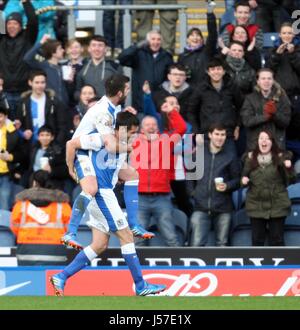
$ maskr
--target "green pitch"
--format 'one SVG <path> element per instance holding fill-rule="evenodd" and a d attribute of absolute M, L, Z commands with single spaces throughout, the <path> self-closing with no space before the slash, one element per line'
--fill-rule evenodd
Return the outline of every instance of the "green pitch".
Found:
<path fill-rule="evenodd" d="M 5 297 L 0 297 L 0 310 L 93 310 L 300 310 L 300 297 L 248 297 L 244 298 L 236 297 L 143 297 L 58 297 L 35 297 L 31 296 L 25 297 L 17 297 L 7 296 Z"/>

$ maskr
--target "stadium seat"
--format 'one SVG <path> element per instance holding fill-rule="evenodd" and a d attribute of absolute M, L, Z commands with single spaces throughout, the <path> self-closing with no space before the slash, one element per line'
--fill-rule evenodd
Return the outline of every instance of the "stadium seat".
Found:
<path fill-rule="evenodd" d="M 10 227 L 10 220 L 11 212 L 7 210 L 4 210 L 0 209 L 0 226 Z"/>
<path fill-rule="evenodd" d="M 250 246 L 252 245 L 252 241 L 251 237 L 252 233 L 250 220 L 246 213 L 246 212 L 245 208 L 243 208 L 233 214 L 231 231 L 230 236 L 230 245 L 233 246 Z"/>
<path fill-rule="evenodd" d="M 279 33 L 273 32 L 269 32 L 271 33 L 264 33 L 263 36 L 263 48 L 272 48 L 274 47 L 274 43 L 279 37 Z"/>
<path fill-rule="evenodd" d="M 279 38 L 279 34 L 275 32 L 270 32 L 272 33 L 264 33 L 263 36 L 263 48 L 261 54 L 262 52 L 262 66 L 265 66 L 266 60 L 270 57 L 271 51 L 274 46 L 274 42 Z"/>
<path fill-rule="evenodd" d="M 16 246 L 16 240 L 15 236 L 11 230 L 10 229 L 10 228 L 0 226 L 0 247 L 11 247 Z"/>
<path fill-rule="evenodd" d="M 3 247 L 11 247 L 16 245 L 16 240 L 15 236 L 11 230 L 10 229 L 10 220 L 11 212 L 10 212 L 6 210 L 0 210 L 0 246 Z"/>
<path fill-rule="evenodd" d="M 291 185 L 287 187 L 289 197 L 293 203 L 300 203 L 300 182 Z"/>
<path fill-rule="evenodd" d="M 288 246 L 300 246 L 300 204 L 296 203 L 292 204 L 291 211 L 290 215 L 286 218 L 284 229 L 284 233 L 285 245 Z"/>

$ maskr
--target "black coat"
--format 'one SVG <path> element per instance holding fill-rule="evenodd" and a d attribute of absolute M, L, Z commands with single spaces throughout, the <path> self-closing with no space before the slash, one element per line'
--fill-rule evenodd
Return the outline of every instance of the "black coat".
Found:
<path fill-rule="evenodd" d="M 46 92 L 45 118 L 45 124 L 49 126 L 53 129 L 55 136 L 55 140 L 59 143 L 63 145 L 65 144 L 67 131 L 66 126 L 66 116 L 64 107 L 62 103 L 55 97 L 55 93 L 51 90 Z M 17 111 L 17 119 L 20 120 L 22 125 L 21 128 L 23 131 L 28 129 L 33 131 L 33 125 L 31 111 L 30 99 L 31 95 L 31 91 L 22 94 L 22 99 Z"/>
<path fill-rule="evenodd" d="M 231 212 L 233 208 L 232 198 L 231 193 L 239 187 L 240 173 L 241 169 L 239 160 L 224 146 L 222 150 L 216 154 L 212 154 L 209 147 L 209 142 L 206 142 L 204 146 L 204 169 L 203 176 L 197 183 L 194 193 L 195 205 L 195 209 L 204 212 L 223 213 Z M 216 189 L 214 179 L 217 177 L 223 177 L 228 189 L 224 192 L 218 192 Z"/>
<path fill-rule="evenodd" d="M 217 91 L 211 84 L 208 75 L 205 80 L 195 91 L 190 103 L 188 113 L 188 120 L 192 125 L 194 133 L 200 133 L 204 134 L 208 133 L 208 130 L 211 125 L 217 122 L 223 124 L 227 130 L 227 137 L 233 136 L 233 132 L 236 126 L 240 125 L 239 113 L 243 100 L 242 95 L 238 87 L 233 82 L 228 75 L 225 75 L 223 79 L 223 85 L 220 91 Z"/>
<path fill-rule="evenodd" d="M 209 32 L 207 40 L 205 45 L 198 49 L 194 50 L 190 50 L 186 48 L 183 53 L 179 55 L 178 63 L 185 65 L 188 69 L 189 77 L 187 82 L 193 85 L 200 83 L 205 77 L 205 73 L 207 68 L 208 61 L 216 52 L 217 39 L 218 37 L 216 19 L 215 15 L 213 14 L 207 14 L 207 27 Z"/>
<path fill-rule="evenodd" d="M 139 112 L 143 112 L 143 92 L 142 87 L 146 79 L 150 84 L 152 91 L 155 91 L 163 82 L 166 79 L 168 67 L 173 63 L 172 55 L 166 51 L 161 48 L 157 56 L 154 58 L 152 52 L 148 46 L 139 49 L 136 45 L 134 45 L 124 50 L 120 55 L 119 60 L 121 65 L 126 66 L 132 67 L 133 70 L 132 75 L 132 104 Z"/>
<path fill-rule="evenodd" d="M 28 22 L 26 30 L 22 30 L 15 38 L 11 38 L 8 34 L 0 35 L 0 72 L 2 72 L 4 77 L 4 90 L 7 92 L 24 92 L 28 87 L 27 80 L 28 82 L 28 73 L 30 69 L 26 63 L 22 60 L 25 54 L 35 43 L 38 33 L 38 20 L 33 7 L 30 1 L 28 1 L 23 4 L 26 15 L 28 19 Z"/>
<path fill-rule="evenodd" d="M 273 49 L 270 57 L 267 61 L 266 66 L 270 68 L 274 71 L 275 75 L 275 79 L 281 86 L 286 92 L 289 96 L 296 95 L 300 95 L 300 45 L 296 46 L 295 45 L 295 49 L 293 53 L 289 53 L 286 51 L 282 54 L 276 53 L 277 48 Z"/>

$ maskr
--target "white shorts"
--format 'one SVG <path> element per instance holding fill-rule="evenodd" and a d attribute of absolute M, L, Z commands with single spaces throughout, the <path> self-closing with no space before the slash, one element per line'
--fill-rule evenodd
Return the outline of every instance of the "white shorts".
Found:
<path fill-rule="evenodd" d="M 88 226 L 99 230 L 107 234 L 110 232 L 115 232 L 124 228 L 128 227 L 128 223 L 124 214 L 118 203 L 118 201 L 112 189 L 99 189 L 99 194 L 96 195 L 89 204 L 88 210 L 90 217 L 87 223 Z"/>

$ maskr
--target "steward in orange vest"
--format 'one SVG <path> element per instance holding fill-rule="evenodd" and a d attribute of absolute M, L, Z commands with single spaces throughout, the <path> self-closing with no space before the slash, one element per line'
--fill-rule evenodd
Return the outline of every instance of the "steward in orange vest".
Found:
<path fill-rule="evenodd" d="M 47 172 L 41 170 L 34 173 L 34 187 L 20 192 L 16 197 L 16 203 L 13 208 L 11 218 L 11 229 L 17 237 L 17 257 L 19 265 L 55 265 L 64 264 L 67 260 L 65 247 L 61 245 L 60 238 L 65 234 L 71 213 L 71 209 L 68 195 L 58 190 L 43 188 L 46 184 L 48 176 Z"/>

